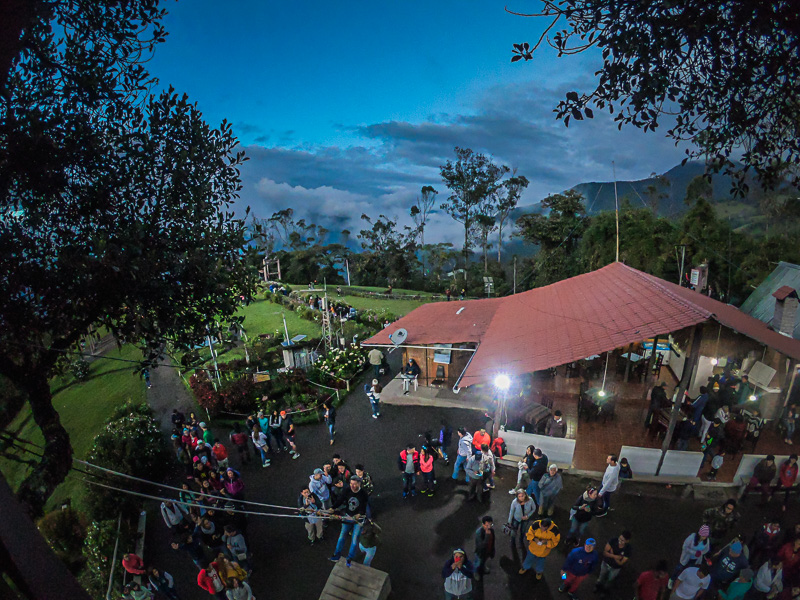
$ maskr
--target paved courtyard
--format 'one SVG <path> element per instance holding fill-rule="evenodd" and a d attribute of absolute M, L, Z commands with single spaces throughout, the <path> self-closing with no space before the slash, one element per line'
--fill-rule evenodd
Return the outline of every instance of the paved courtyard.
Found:
<path fill-rule="evenodd" d="M 437 430 L 441 418 L 474 432 L 483 420 L 481 413 L 473 410 L 384 405 L 380 419 L 372 419 L 368 402 L 361 392 L 352 394 L 338 412 L 336 444 L 330 447 L 324 423 L 300 427 L 297 439 L 302 457 L 293 461 L 286 453 L 273 458 L 271 468 L 263 469 L 256 463 L 241 469 L 248 499 L 294 507 L 301 487 L 306 483 L 310 474 L 336 451 L 351 465 L 364 462 L 375 483 L 374 504 L 376 521 L 384 530 L 382 541 L 372 566 L 390 574 L 394 598 L 417 600 L 443 598 L 442 566 L 456 547 L 463 547 L 471 557 L 474 550 L 473 533 L 484 513 L 494 516 L 498 545 L 491 573 L 476 585 L 475 599 L 545 599 L 558 597 L 559 569 L 567 548 L 562 545 L 549 557 L 543 581 L 537 582 L 532 573 L 517 575 L 520 561 L 500 527 L 507 519 L 511 498 L 507 492 L 515 481 L 515 471 L 501 466 L 496 489 L 483 505 L 466 501 L 466 484 L 450 480 L 452 469 L 437 461 L 438 488 L 434 497 L 418 496 L 404 500 L 401 493 L 402 481 L 396 464 L 397 454 L 408 441 L 418 442 L 424 430 Z M 702 509 L 713 503 L 679 499 L 678 490 L 654 489 L 653 497 L 617 494 L 610 516 L 592 521 L 588 532 L 602 543 L 626 529 L 633 531 L 634 557 L 619 578 L 612 598 L 631 598 L 634 576 L 661 558 L 676 562 L 683 539 L 700 526 Z M 250 516 L 248 532 L 256 568 L 250 581 L 257 599 L 317 599 L 334 564 L 326 560 L 332 555 L 340 525 L 331 524 L 322 543 L 309 546 L 301 520 Z M 204 599 L 210 597 L 196 585 L 196 570 L 189 559 L 170 550 L 167 529 L 153 504 L 149 513 L 145 561 L 173 573 L 182 599 Z M 567 528 L 568 509 L 588 480 L 567 475 L 554 518 L 563 531 Z M 764 513 L 752 500 L 745 509 L 742 530 L 749 536 Z M 592 597 L 593 576 L 578 593 L 583 598 Z M 159 379 L 175 376 L 167 369 L 159 369 Z M 788 513 L 795 519 L 796 503 Z M 216 432 L 227 440 L 227 430 Z"/>

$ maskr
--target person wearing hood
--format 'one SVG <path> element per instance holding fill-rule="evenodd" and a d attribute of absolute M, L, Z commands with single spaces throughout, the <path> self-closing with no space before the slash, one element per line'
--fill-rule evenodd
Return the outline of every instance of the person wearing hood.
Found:
<path fill-rule="evenodd" d="M 462 427 L 457 430 L 459 438 L 457 449 L 457 456 L 453 472 L 452 479 L 457 480 L 458 476 L 459 470 L 464 467 L 468 457 L 473 455 L 472 447 L 473 437 Z M 469 475 L 467 474 L 465 468 L 466 481 L 469 482 Z"/>
<path fill-rule="evenodd" d="M 446 562 L 442 570 L 442 574 L 444 581 L 445 600 L 471 600 L 474 574 L 474 568 L 472 562 L 468 560 L 465 550 L 457 549 L 453 552 L 453 557 Z"/>
<path fill-rule="evenodd" d="M 322 508 L 327 509 L 331 508 L 331 501 L 329 485 L 332 485 L 332 478 L 324 469 L 316 468 L 309 481 L 309 490 L 319 498 Z"/>
<path fill-rule="evenodd" d="M 222 480 L 226 495 L 231 498 L 242 500 L 244 499 L 244 483 L 239 473 L 232 468 L 228 468 L 222 475 Z"/>

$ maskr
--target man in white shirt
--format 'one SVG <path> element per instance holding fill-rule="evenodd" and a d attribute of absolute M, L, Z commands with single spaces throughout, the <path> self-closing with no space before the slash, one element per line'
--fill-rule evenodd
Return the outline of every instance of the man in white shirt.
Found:
<path fill-rule="evenodd" d="M 675 587 L 669 600 L 694 600 L 700 597 L 703 593 L 710 586 L 711 579 L 708 573 L 708 567 L 704 564 L 698 567 L 690 567 L 686 569 L 678 576 Z"/>
<path fill-rule="evenodd" d="M 607 457 L 607 467 L 602 479 L 602 485 L 599 494 L 599 503 L 602 507 L 602 512 L 595 516 L 602 517 L 606 515 L 610 509 L 610 500 L 612 495 L 617 489 L 619 485 L 619 477 L 620 467 L 618 463 L 618 457 L 612 454 Z"/>

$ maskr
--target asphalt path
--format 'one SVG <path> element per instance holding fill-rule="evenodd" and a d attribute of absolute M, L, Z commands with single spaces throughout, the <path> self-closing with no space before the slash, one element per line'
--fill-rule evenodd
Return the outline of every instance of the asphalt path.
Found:
<path fill-rule="evenodd" d="M 419 443 L 425 430 L 437 431 L 443 417 L 455 428 L 462 426 L 473 432 L 485 420 L 479 411 L 417 407 L 383 406 L 380 419 L 372 419 L 368 401 L 358 385 L 338 412 L 336 443 L 331 446 L 323 423 L 298 427 L 297 441 L 301 456 L 293 461 L 287 453 L 274 456 L 270 468 L 262 468 L 257 461 L 242 467 L 232 451 L 231 464 L 241 471 L 245 484 L 246 499 L 295 507 L 300 490 L 314 470 L 337 453 L 351 466 L 362 462 L 374 481 L 374 519 L 383 529 L 383 537 L 372 566 L 390 574 L 393 598 L 415 600 L 443 598 L 442 567 L 455 548 L 464 548 L 471 559 L 474 552 L 474 533 L 483 515 L 492 515 L 496 527 L 497 555 L 491 564 L 492 572 L 475 585 L 475 599 L 545 599 L 566 597 L 558 592 L 560 566 L 568 549 L 563 542 L 548 558 L 543 580 L 536 581 L 532 572 L 519 576 L 520 558 L 502 531 L 512 497 L 507 492 L 516 480 L 516 470 L 500 467 L 495 489 L 481 504 L 467 501 L 463 472 L 458 483 L 451 480 L 452 466 L 436 461 L 438 485 L 434 497 L 402 498 L 402 478 L 397 466 L 398 454 L 408 442 Z M 612 513 L 591 523 L 588 531 L 601 545 L 627 528 L 632 532 L 633 557 L 620 576 L 609 598 L 632 599 L 634 578 L 662 558 L 675 565 L 683 539 L 700 526 L 702 512 L 710 503 L 680 499 L 676 493 L 661 489 L 655 497 L 616 494 Z M 247 532 L 254 558 L 254 571 L 249 581 L 258 600 L 317 599 L 333 567 L 328 559 L 333 553 L 340 525 L 331 523 L 322 542 L 310 546 L 301 519 L 250 516 Z M 149 507 L 145 561 L 171 573 L 183 600 L 210 598 L 196 583 L 196 569 L 187 556 L 169 549 L 170 536 L 154 504 Z M 589 480 L 568 475 L 553 518 L 567 536 L 569 507 Z M 745 509 L 741 530 L 749 536 L 765 513 L 753 500 Z M 596 573 L 585 582 L 578 596 L 591 598 Z M 176 385 L 168 394 L 176 394 L 176 407 L 184 397 Z M 169 398 L 158 400 L 161 412 L 169 408 Z M 228 430 L 214 430 L 227 443 Z M 797 505 L 793 504 L 788 519 L 796 519 Z M 154 379 L 153 394 L 160 383 Z"/>

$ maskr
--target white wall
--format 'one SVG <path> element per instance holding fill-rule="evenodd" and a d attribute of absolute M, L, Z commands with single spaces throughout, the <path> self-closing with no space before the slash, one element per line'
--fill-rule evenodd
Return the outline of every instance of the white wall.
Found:
<path fill-rule="evenodd" d="M 499 434 L 505 441 L 510 455 L 524 456 L 527 446 L 531 445 L 542 450 L 550 463 L 554 462 L 562 466 L 571 466 L 575 448 L 575 439 L 569 439 L 552 437 L 506 430 Z"/>

